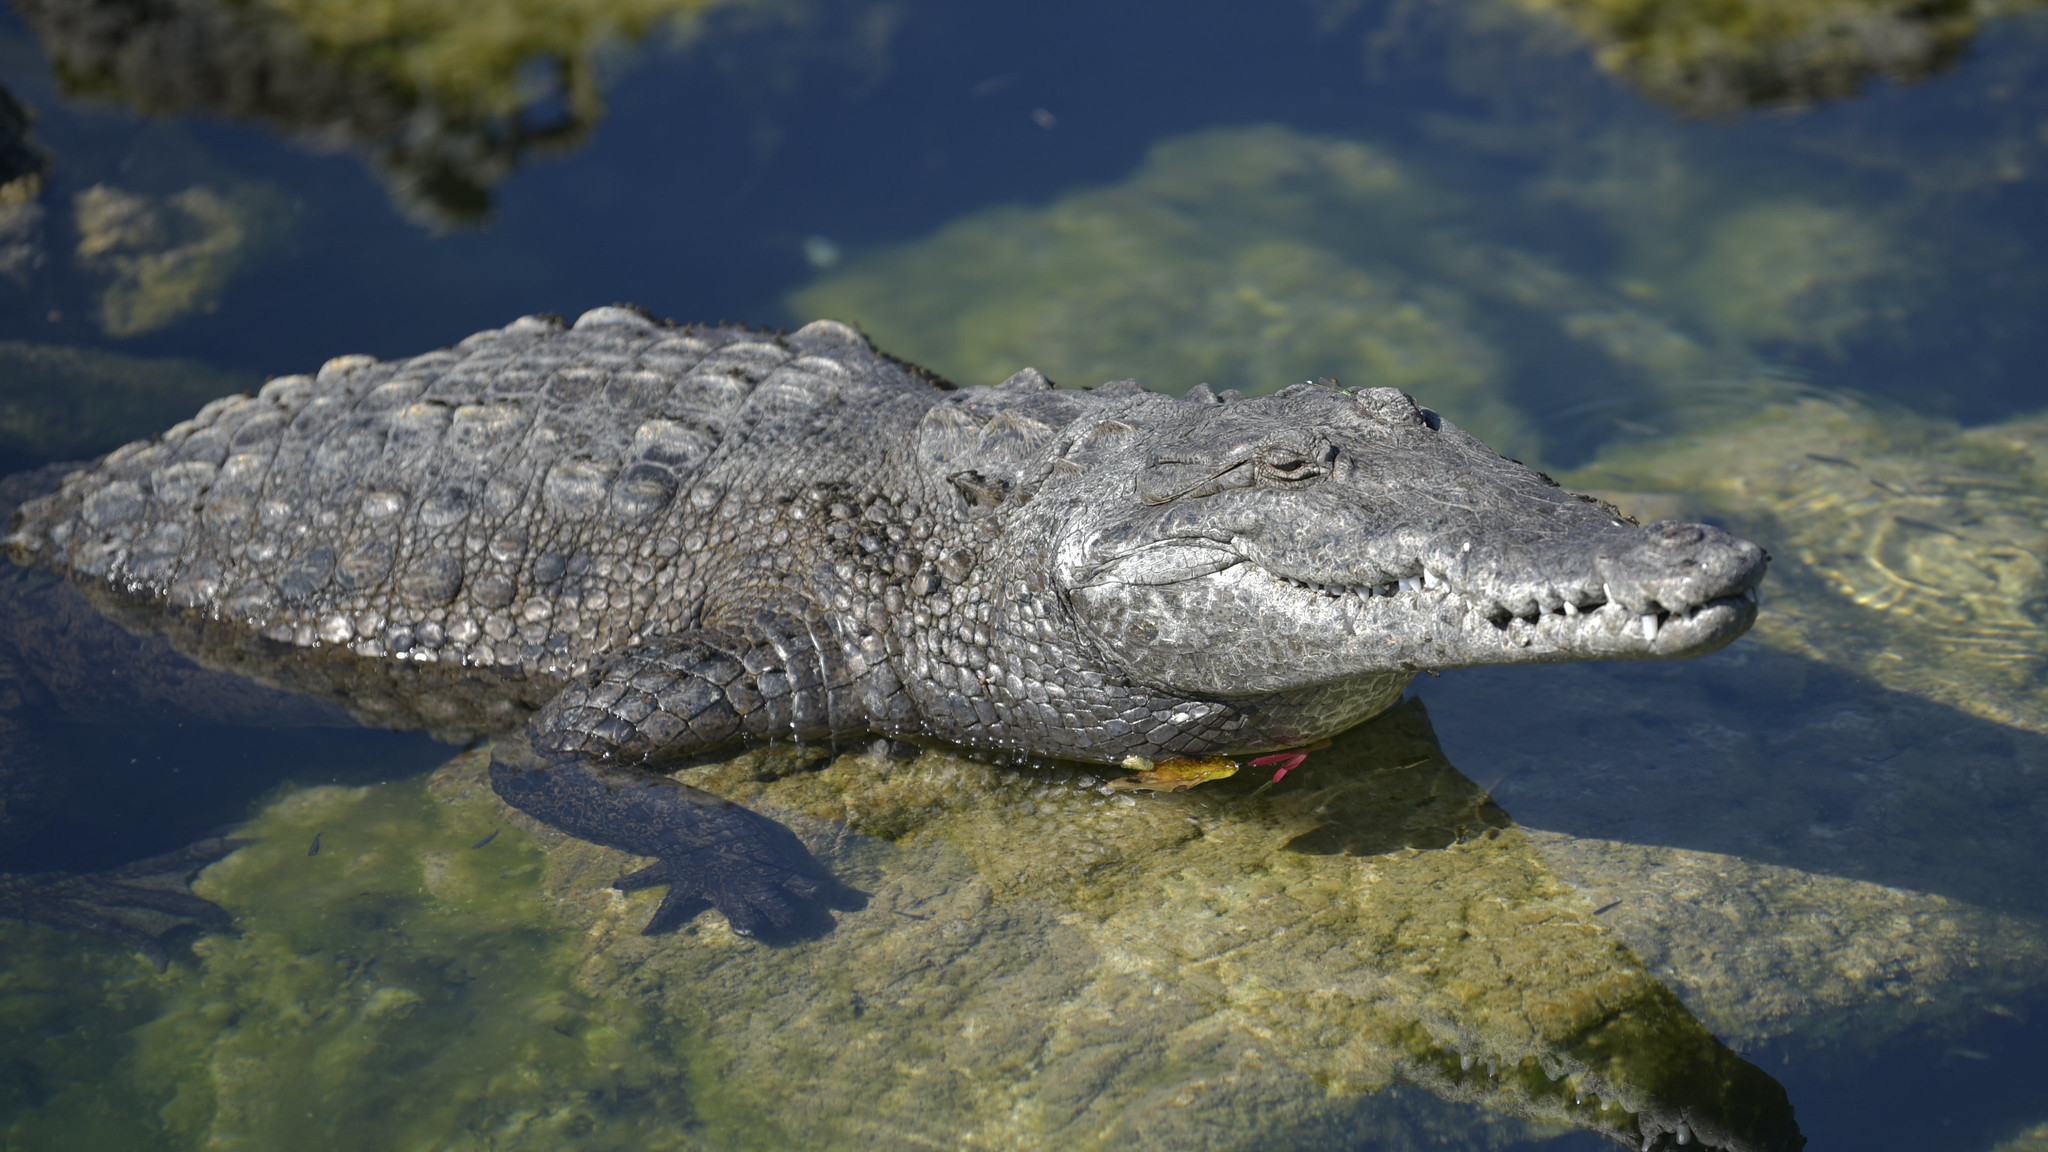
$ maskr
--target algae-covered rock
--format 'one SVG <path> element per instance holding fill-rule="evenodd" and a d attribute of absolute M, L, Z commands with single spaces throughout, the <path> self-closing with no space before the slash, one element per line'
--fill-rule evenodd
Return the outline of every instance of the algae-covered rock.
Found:
<path fill-rule="evenodd" d="M 1546 861 L 1608 911 L 1604 916 L 1656 974 L 1671 982 L 1689 1008 L 1721 1036 L 1743 1045 L 1782 1039 L 1813 1049 L 1864 1051 L 1906 1040 L 1964 1032 L 1990 1015 L 2012 1016 L 2036 998 L 2048 976 L 2048 927 L 2040 919 L 2003 913 L 1949 896 L 1692 849 L 1531 832 Z"/>
<path fill-rule="evenodd" d="M 1675 275 L 1677 300 L 1728 348 L 1808 347 L 1839 358 L 1847 341 L 1867 334 L 1872 325 L 1900 320 L 1906 295 L 1900 282 L 1910 277 L 1906 246 L 1898 241 L 1895 230 L 1850 207 L 1795 200 L 1752 204 L 1713 219 L 1694 254 Z"/>
<path fill-rule="evenodd" d="M 861 324 L 880 345 L 967 384 L 997 383 L 1028 363 L 1069 387 L 1135 377 L 1156 389 L 1176 393 L 1200 382 L 1256 394 L 1315 377 L 1336 376 L 1346 384 L 1407 388 L 1492 443 L 1512 451 L 1527 443 L 1525 422 L 1506 401 L 1503 356 L 1477 327 L 1469 293 L 1432 267 L 1427 239 L 1446 228 L 1444 196 L 1384 151 L 1356 142 L 1308 137 L 1276 126 L 1205 132 L 1160 143 L 1124 184 L 1070 194 L 1043 208 L 1002 207 L 970 215 L 921 242 L 852 258 L 833 275 L 791 297 L 791 307 L 803 317 L 832 316 Z"/>
<path fill-rule="evenodd" d="M 0 1145 L 58 1152 L 98 1152 L 103 1149 L 151 1147 L 160 1127 L 153 1110 L 162 1101 L 133 1091 L 133 1030 L 155 1019 L 180 974 L 158 972 L 146 962 L 110 944 L 43 927 L 0 918 L 0 1062 Z"/>
<path fill-rule="evenodd" d="M 1653 98 L 1689 113 L 1726 113 L 1761 105 L 1806 102 L 1852 95 L 1876 76 L 1907 81 L 1933 74 L 1962 58 L 1985 18 L 2037 6 L 2027 0 L 1954 0 L 1933 4 L 1912 0 L 1513 0 L 1527 9 L 1560 15 L 1593 45 L 1600 64 Z"/>
<path fill-rule="evenodd" d="M 101 184 L 80 192 L 74 199 L 74 216 L 79 239 L 75 255 L 81 265 L 109 280 L 99 295 L 99 325 L 110 336 L 129 337 L 157 330 L 193 313 L 214 310 L 228 281 L 246 264 L 279 217 L 273 194 L 250 188 L 226 193 L 200 184 L 165 197 L 153 197 Z"/>
<path fill-rule="evenodd" d="M 156 432 L 186 417 L 210 400 L 254 387 L 262 382 L 254 376 L 222 372 L 193 362 L 132 357 L 106 351 L 0 340 L 0 472 L 12 472 L 43 461 L 83 459 Z"/>
<path fill-rule="evenodd" d="M 1702 513 L 1725 519 L 1769 548 L 1777 560 L 1756 633 L 1765 642 L 1859 671 L 1882 684 L 1945 702 L 1966 712 L 2037 731 L 2048 731 L 2048 436 L 2048 417 L 2034 416 L 1970 430 L 1841 396 L 1796 394 L 1763 404 L 1749 418 L 1671 437 L 1618 444 L 1566 483 L 1601 491 L 1646 516 Z"/>
<path fill-rule="evenodd" d="M 1161 142 L 1123 183 L 1068 194 L 1041 208 L 1006 206 L 971 214 L 918 241 L 853 256 L 789 300 L 799 319 L 831 316 L 858 323 L 882 346 L 968 385 L 995 383 L 1029 364 L 1069 387 L 1128 377 L 1171 393 L 1199 382 L 1255 393 L 1318 377 L 1405 389 L 1512 457 L 1569 457 L 1613 430 L 1598 415 L 1631 398 L 1681 394 L 1767 358 L 1837 363 L 1887 342 L 1930 291 L 1908 240 L 1916 225 L 1907 212 L 1788 187 L 1753 188 L 1740 169 L 1688 154 L 1670 141 L 1628 137 L 1582 171 L 1560 158 L 1542 178 L 1521 183 L 1437 171 L 1384 146 L 1265 127 L 1217 129 Z M 1517 227 L 1567 208 L 1583 213 L 1597 259 L 1568 234 Z M 1581 415 L 1536 431 L 1525 412 L 1563 409 Z"/>
<path fill-rule="evenodd" d="M 579 142 L 603 117 L 598 57 L 609 46 L 637 40 L 660 25 L 708 9 L 718 0 L 491 0 L 480 3 L 375 3 L 358 0 L 184 0 L 172 5 L 122 0 L 27 0 L 16 7 L 36 31 L 69 94 L 107 98 L 146 113 L 202 112 L 262 122 L 328 146 L 341 142 L 366 152 L 385 174 L 400 205 L 433 222 L 472 221 L 487 212 L 491 188 L 534 148 Z"/>
<path fill-rule="evenodd" d="M 1542 832 L 1530 833 L 1546 861 L 1604 909 L 1603 916 L 1718 1034 L 1747 1042 L 1785 1038 L 1857 1051 L 1931 1033 L 1950 1034 L 2038 999 L 2048 974 L 2048 898 L 2037 879 L 2048 867 L 2037 831 L 2048 814 L 2048 569 L 2048 422 L 2036 416 L 1973 429 L 1837 394 L 1760 384 L 1649 419 L 1696 429 L 1616 444 L 1564 483 L 1608 497 L 1643 519 L 1708 517 L 1767 545 L 1775 558 L 1756 629 L 1733 649 L 1683 665 L 1552 668 L 1540 697 L 1518 697 L 1494 670 L 1472 670 L 1424 690 L 1444 708 L 1460 759 L 1487 766 L 1494 792 Z"/>
<path fill-rule="evenodd" d="M 1997 1017 L 2026 1012 L 2048 987 L 2048 848 L 2036 831 L 2048 817 L 2048 737 L 1986 720 L 1812 659 L 1746 639 L 1716 654 L 1683 663 L 1584 664 L 1545 669 L 1538 683 L 1511 670 L 1474 669 L 1447 675 L 1422 687 L 1448 748 L 1512 812 L 1555 872 L 1586 892 L 1605 920 L 1716 1034 L 1741 1048 L 1778 1040 L 1815 1050 L 1801 1059 L 1817 1061 L 1951 1039 Z"/>
<path fill-rule="evenodd" d="M 473 1149 L 592 1147 L 687 1148 L 690 1110 L 680 1059 L 631 997 L 600 1003 L 572 987 L 571 976 L 589 942 L 539 900 L 544 854 L 523 831 L 503 826 L 501 804 L 438 798 L 418 779 L 379 787 L 307 789 L 279 799 L 244 830 L 260 839 L 206 873 L 196 890 L 238 913 L 240 932 L 200 939 L 198 969 L 172 982 L 157 1016 L 134 1033 L 133 1077 L 138 1090 L 160 1102 L 161 1123 L 186 1146 L 201 1148 L 359 1147 Z M 477 772 L 485 761 L 473 755 L 460 763 Z"/>
<path fill-rule="evenodd" d="M 597 997 L 649 997 L 696 1029 L 694 1102 L 709 1134 L 772 1131 L 779 1146 L 867 1146 L 882 1138 L 1008 1148 L 1089 1148 L 1134 1143 L 1181 1148 L 1407 1146 L 1469 1127 L 1438 1112 L 1418 1134 L 1416 1111 L 1378 1094 L 1400 1082 L 1517 1117 L 1607 1132 L 1633 1142 L 1686 1129 L 1731 1147 L 1774 1147 L 1792 1131 L 1781 1089 L 1715 1042 L 1607 931 L 1484 794 L 1442 760 L 1418 708 L 1409 705 L 1367 725 L 1257 799 L 1247 778 L 1139 800 L 1078 769 L 1003 769 L 935 752 L 911 762 L 769 751 L 688 772 L 688 779 L 789 821 L 871 903 L 819 940 L 770 949 L 732 935 L 714 915 L 674 939 L 636 936 L 653 905 L 605 889 L 633 860 L 548 833 L 548 898 L 591 939 L 578 986 Z"/>
<path fill-rule="evenodd" d="M 1246 778 L 1140 800 L 1073 768 L 998 768 L 934 751 L 909 762 L 783 746 L 688 770 L 687 777 L 785 819 L 836 872 L 871 898 L 822 937 L 775 948 L 733 935 L 715 913 L 667 937 L 640 936 L 655 894 L 621 895 L 607 885 L 636 862 L 535 826 L 490 793 L 481 751 L 458 758 L 425 782 L 303 790 L 280 797 L 244 829 L 261 840 L 204 875 L 196 889 L 238 913 L 239 933 L 199 940 L 197 967 L 174 966 L 122 1026 L 133 1048 L 112 1072 L 179 1147 L 279 1147 L 344 1140 L 352 1146 L 486 1148 L 827 1148 L 936 1143 L 975 1148 L 1495 1148 L 1572 1126 L 1669 1148 L 1680 1138 L 1737 1149 L 1794 1147 L 1789 1107 L 1779 1086 L 1719 1044 L 1637 960 L 1487 796 L 1445 762 L 1417 705 L 1377 719 L 1260 795 Z M 55 980 L 56 998 L 89 996 L 77 981 Z M 100 1083 L 110 1071 L 65 1068 Z"/>

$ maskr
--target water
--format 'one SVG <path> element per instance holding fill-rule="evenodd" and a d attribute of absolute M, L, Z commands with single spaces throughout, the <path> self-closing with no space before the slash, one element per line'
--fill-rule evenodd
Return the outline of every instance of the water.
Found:
<path fill-rule="evenodd" d="M 1725 652 L 1689 663 L 1474 670 L 1437 678 L 1263 795 L 1245 773 L 1174 796 L 1109 797 L 1061 766 L 997 769 L 933 753 L 909 762 L 783 748 L 693 770 L 699 783 L 781 817 L 871 902 L 820 941 L 767 950 L 705 918 L 676 936 L 640 938 L 652 895 L 609 892 L 624 859 L 508 817 L 466 757 L 420 736 L 361 732 L 263 698 L 122 704 L 123 655 L 69 664 L 56 702 L 13 712 L 73 787 L 0 862 L 6 872 L 107 869 L 235 824 L 258 839 L 200 881 L 239 921 L 161 971 L 109 943 L 0 922 L 0 1125 L 10 1147 L 782 1148 L 800 1146 L 1603 1147 L 1595 1131 L 1674 1117 L 1766 1131 L 1779 1088 L 1812 1147 L 2034 1149 L 2048 1139 L 2041 1005 L 2048 971 L 2048 568 L 2048 405 L 2039 382 L 2048 152 L 2048 22 L 2019 3 L 2000 16 L 1780 4 L 1778 40 L 1747 41 L 1688 5 L 1632 26 L 1624 6 L 1334 2 L 1270 5 L 814 3 L 616 4 L 409 10 L 411 25 L 382 28 L 350 4 L 241 6 L 216 70 L 107 72 L 68 27 L 127 9 L 28 5 L 0 21 L 0 82 L 36 115 L 0 231 L 0 472 L 101 453 L 222 395 L 348 352 L 406 356 L 524 314 L 630 300 L 671 317 L 788 326 L 829 314 L 965 384 L 993 383 L 1028 362 L 1067 385 L 1116 378 L 1265 390 L 1313 376 L 1403 386 L 1495 444 L 1639 515 L 1702 517 L 1761 540 L 1775 555 L 1760 624 Z M 207 76 L 279 77 L 260 99 Z M 1857 34 L 1826 37 L 1801 20 L 1827 11 Z"/>

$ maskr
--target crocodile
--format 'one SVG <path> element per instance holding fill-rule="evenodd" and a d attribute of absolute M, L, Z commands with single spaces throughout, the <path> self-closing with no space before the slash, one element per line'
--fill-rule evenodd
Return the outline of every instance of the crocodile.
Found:
<path fill-rule="evenodd" d="M 1306 382 L 1255 398 L 1198 385 L 1175 397 L 1126 380 L 1067 390 L 1027 367 L 995 387 L 962 388 L 876 349 L 852 326 L 819 320 L 791 332 L 675 324 L 617 305 L 575 320 L 533 315 L 410 360 L 349 356 L 211 404 L 158 437 L 120 448 L 23 507 L 5 544 L 17 561 L 68 574 L 101 611 L 210 667 L 346 705 L 360 721 L 461 740 L 496 735 L 490 780 L 504 801 L 566 834 L 654 860 L 616 886 L 669 888 L 645 930 L 660 933 L 715 905 L 738 933 L 772 938 L 829 930 L 832 912 L 861 906 L 780 824 L 672 778 L 686 759 L 751 741 L 867 739 L 944 742 L 990 755 L 1099 762 L 1274 753 L 1303 747 L 1388 709 L 1418 672 L 1485 664 L 1693 656 L 1729 643 L 1753 622 L 1766 554 L 1710 524 L 1640 523 L 1500 455 L 1400 390 Z"/>

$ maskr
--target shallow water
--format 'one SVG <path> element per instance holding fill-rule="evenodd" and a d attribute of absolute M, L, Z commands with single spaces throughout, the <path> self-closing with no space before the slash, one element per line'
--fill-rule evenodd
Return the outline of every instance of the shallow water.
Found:
<path fill-rule="evenodd" d="M 164 971 L 110 944 L 0 920 L 0 1128 L 8 1148 L 791 1148 L 795 1147 L 1588 1148 L 1649 1135 L 1763 1148 L 1796 1125 L 1814 1148 L 2008 1150 L 2048 1145 L 2048 396 L 2040 381 L 2048 284 L 2048 13 L 1860 3 L 1643 6 L 1587 0 L 1297 0 L 1275 6 L 622 1 L 404 8 L 278 0 L 208 9 L 219 54 L 108 52 L 78 29 L 120 27 L 121 3 L 22 4 L 0 19 L 0 83 L 35 115 L 24 146 L 1 149 L 0 325 L 0 474 L 103 452 L 223 395 L 347 352 L 410 355 L 521 315 L 629 300 L 680 320 L 856 321 L 885 349 L 973 386 L 1033 364 L 1067 386 L 1127 377 L 1176 393 L 1201 380 L 1255 394 L 1314 376 L 1402 387 L 1504 450 L 1642 517 L 1706 518 L 1764 543 L 1775 557 L 1758 626 L 1729 649 L 1692 662 L 1469 670 L 1436 678 L 1265 793 L 1243 775 L 1174 795 L 1112 796 L 1083 769 L 779 747 L 691 770 L 696 782 L 781 818 L 870 902 L 823 938 L 774 949 L 734 936 L 714 912 L 674 936 L 638 936 L 656 897 L 606 888 L 631 862 L 511 814 L 480 781 L 480 755 L 254 700 L 152 710 L 125 698 L 119 657 L 63 664 L 57 714 L 14 713 L 71 787 L 0 871 L 105 869 L 234 826 L 256 839 L 199 880 L 239 931 L 200 937 Z"/>

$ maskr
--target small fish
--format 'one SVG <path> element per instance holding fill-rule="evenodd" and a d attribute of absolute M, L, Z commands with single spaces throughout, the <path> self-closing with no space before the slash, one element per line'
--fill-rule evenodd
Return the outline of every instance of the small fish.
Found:
<path fill-rule="evenodd" d="M 312 840 L 307 853 L 309 857 L 318 855 L 321 850 L 321 833 L 316 833 Z"/>
<path fill-rule="evenodd" d="M 1622 900 L 1617 900 L 1600 907 L 1592 913 L 1597 916 L 1605 913 L 1621 905 Z"/>
<path fill-rule="evenodd" d="M 494 830 L 488 835 L 472 846 L 472 850 L 481 849 L 491 843 L 503 829 L 499 828 Z"/>

